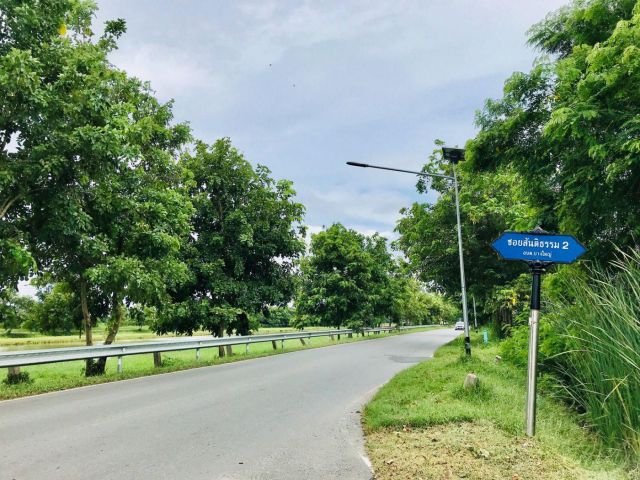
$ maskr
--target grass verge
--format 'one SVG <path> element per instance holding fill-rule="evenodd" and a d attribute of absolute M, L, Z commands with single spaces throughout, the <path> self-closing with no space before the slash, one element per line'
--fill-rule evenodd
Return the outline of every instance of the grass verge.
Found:
<path fill-rule="evenodd" d="M 304 340 L 308 344 L 303 346 L 298 339 L 284 341 L 284 350 L 277 341 L 278 349 L 274 350 L 270 342 L 252 344 L 247 354 L 244 345 L 233 346 L 233 356 L 218 357 L 218 348 L 202 348 L 199 361 L 195 357 L 195 350 L 162 353 L 162 366 L 154 367 L 152 354 L 131 355 L 123 357 L 123 373 L 117 373 L 117 358 L 107 358 L 106 373 L 102 376 L 84 377 L 84 361 L 75 361 L 22 367 L 20 371 L 29 373 L 29 382 L 10 385 L 0 381 L 0 400 L 15 398 L 66 389 L 182 370 L 215 365 L 307 349 L 381 338 L 389 336 L 425 331 L 441 327 L 430 327 L 413 330 L 350 338 L 343 334 L 340 340 L 332 340 L 328 337 L 318 337 Z M 1 369 L 4 373 L 7 369 Z"/>
<path fill-rule="evenodd" d="M 482 346 L 476 336 L 472 358 L 463 357 L 461 338 L 439 349 L 433 359 L 401 372 L 380 390 L 364 410 L 363 422 L 367 440 L 366 446 L 378 479 L 510 479 L 514 480 L 567 479 L 639 479 L 640 473 L 613 453 L 603 450 L 594 436 L 579 425 L 578 417 L 551 398 L 541 395 L 538 402 L 538 425 L 535 440 L 524 436 L 525 371 L 504 362 L 496 363 L 497 344 Z M 466 373 L 477 373 L 481 387 L 470 391 L 462 387 Z"/>

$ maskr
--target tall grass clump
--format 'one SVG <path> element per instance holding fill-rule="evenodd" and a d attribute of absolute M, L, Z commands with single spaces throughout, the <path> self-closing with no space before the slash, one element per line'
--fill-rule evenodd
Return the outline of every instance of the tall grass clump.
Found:
<path fill-rule="evenodd" d="M 593 268 L 587 278 L 574 277 L 567 285 L 570 300 L 556 306 L 554 315 L 567 341 L 568 350 L 559 358 L 566 391 L 584 412 L 586 421 L 602 438 L 606 446 L 623 451 L 636 465 L 640 459 L 640 250 L 636 249 L 628 253 L 620 252 L 617 260 L 611 263 L 608 269 Z"/>

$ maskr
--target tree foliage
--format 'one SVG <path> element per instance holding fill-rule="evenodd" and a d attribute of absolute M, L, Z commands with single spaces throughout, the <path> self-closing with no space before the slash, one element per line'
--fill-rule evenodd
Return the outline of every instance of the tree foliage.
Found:
<path fill-rule="evenodd" d="M 5 335 L 10 335 L 13 329 L 19 328 L 27 321 L 28 321 L 36 303 L 33 299 L 27 296 L 18 295 L 16 291 L 12 290 L 6 290 L 0 298 L 0 324 L 5 330 Z"/>
<path fill-rule="evenodd" d="M 249 334 L 249 317 L 272 306 L 285 306 L 294 294 L 293 260 L 304 251 L 303 230 L 300 224 L 304 210 L 302 205 L 292 200 L 295 194 L 290 181 L 275 181 L 266 167 L 253 168 L 231 144 L 230 139 L 222 139 L 211 145 L 199 142 L 193 154 L 186 154 L 183 160 L 187 173 L 188 193 L 196 209 L 191 220 L 192 228 L 191 235 L 184 249 L 182 259 L 189 266 L 190 276 L 189 280 L 173 290 L 174 304 L 167 307 L 157 325 L 158 332 L 172 331 L 191 334 L 194 330 L 207 330 L 218 336 L 234 332 L 242 334 Z"/>
<path fill-rule="evenodd" d="M 454 322 L 458 318 L 460 311 L 447 298 L 438 293 L 427 291 L 422 283 L 409 276 L 403 275 L 395 278 L 395 282 L 399 288 L 395 289 L 392 301 L 393 309 L 392 319 L 397 325 L 445 324 Z"/>
<path fill-rule="evenodd" d="M 373 325 L 374 303 L 379 290 L 375 284 L 378 273 L 374 267 L 374 255 L 379 253 L 376 249 L 376 243 L 385 241 L 380 237 L 368 239 L 363 235 L 340 224 L 335 224 L 325 230 L 312 236 L 309 256 L 304 258 L 301 263 L 301 286 L 296 303 L 299 315 L 314 318 L 322 325 L 329 325 L 338 328 L 345 326 L 351 328 L 360 328 Z"/>
<path fill-rule="evenodd" d="M 53 286 L 39 291 L 38 296 L 38 302 L 34 304 L 31 314 L 25 323 L 26 327 L 32 330 L 51 335 L 60 334 L 69 334 L 75 332 L 81 331 L 83 324 L 82 312 L 78 296 L 67 284 L 60 282 Z"/>
<path fill-rule="evenodd" d="M 591 258 L 606 261 L 612 257 L 614 244 L 623 247 L 633 244 L 640 230 L 640 125 L 638 114 L 640 110 L 640 93 L 636 86 L 640 80 L 640 8 L 631 1 L 595 0 L 577 3 L 551 16 L 532 29 L 531 41 L 545 53 L 559 56 L 545 57 L 528 73 L 516 73 L 506 82 L 502 99 L 488 102 L 478 116 L 479 134 L 467 144 L 469 160 L 476 171 L 495 172 L 508 167 L 519 173 L 529 204 L 538 210 L 537 221 L 543 228 L 574 234 L 588 245 Z"/>
<path fill-rule="evenodd" d="M 534 226 L 535 210 L 525 204 L 521 180 L 518 175 L 509 169 L 488 173 L 473 172 L 468 163 L 463 162 L 457 166 L 465 269 L 469 294 L 477 299 L 482 314 L 485 305 L 494 295 L 494 287 L 515 279 L 525 268 L 520 264 L 503 262 L 495 254 L 490 245 L 503 231 L 513 229 L 529 229 Z M 421 280 L 452 299 L 460 300 L 460 278 L 455 199 L 451 183 L 440 179 L 430 182 L 430 187 L 441 193 L 435 204 L 416 203 L 400 212 L 404 215 L 397 223 L 396 229 L 400 236 L 395 245 L 407 256 L 410 268 Z M 425 172 L 451 174 L 451 166 L 444 163 L 440 149 L 433 152 L 424 168 Z M 420 182 L 417 189 L 424 191 L 427 187 L 426 183 Z M 496 311 L 489 309 L 487 313 Z"/>
<path fill-rule="evenodd" d="M 107 57 L 126 28 L 121 20 L 107 22 L 102 36 L 95 40 L 89 24 L 96 6 L 91 2 L 51 0 L 39 2 L 7 1 L 3 8 L 0 83 L 3 99 L 0 131 L 3 144 L 1 184 L 3 231 L 19 232 L 3 240 L 3 246 L 27 246 L 41 273 L 56 281 L 62 281 L 76 289 L 82 305 L 87 345 L 92 343 L 90 305 L 99 300 L 88 297 L 94 295 L 110 304 L 110 320 L 105 344 L 113 342 L 124 316 L 124 302 L 158 304 L 164 300 L 166 288 L 184 280 L 187 274 L 186 266 L 176 258 L 184 236 L 188 233 L 191 210 L 189 199 L 180 191 L 181 173 L 175 160 L 176 153 L 190 137 L 186 125 L 172 125 L 171 104 L 159 104 L 148 85 L 111 66 Z M 12 270 L 4 269 L 3 278 L 10 277 Z M 10 139 L 13 143 L 13 152 L 7 148 Z"/>

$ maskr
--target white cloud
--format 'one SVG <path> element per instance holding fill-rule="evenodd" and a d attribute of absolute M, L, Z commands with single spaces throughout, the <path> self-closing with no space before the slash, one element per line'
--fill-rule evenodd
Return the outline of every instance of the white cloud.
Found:
<path fill-rule="evenodd" d="M 460 0 L 400 1 L 330 0 L 326 2 L 271 0 L 232 2 L 160 2 L 156 0 L 102 0 L 100 18 L 125 17 L 129 28 L 112 60 L 140 78 L 149 80 L 162 98 L 174 97 L 176 118 L 190 121 L 196 135 L 208 141 L 228 135 L 251 162 L 267 164 L 277 177 L 293 179 L 299 198 L 307 207 L 307 223 L 326 226 L 336 221 L 366 229 L 392 231 L 400 209 L 414 201 L 435 200 L 435 194 L 417 195 L 414 177 L 350 169 L 343 164 L 350 160 L 418 170 L 432 149 L 435 137 L 460 146 L 475 132 L 474 113 L 488 97 L 499 96 L 505 78 L 515 70 L 528 69 L 536 53 L 525 45 L 525 30 L 566 1 Z"/>
<path fill-rule="evenodd" d="M 151 81 L 152 86 L 159 96 L 165 100 L 179 96 L 185 92 L 194 89 L 200 90 L 206 88 L 213 90 L 219 87 L 216 75 L 203 66 L 203 63 L 192 57 L 190 53 L 164 45 L 143 43 L 134 45 L 113 53 L 111 60 L 112 62 L 132 75 L 146 81 Z"/>
<path fill-rule="evenodd" d="M 392 192 L 352 191 L 345 189 L 320 190 L 312 189 L 305 196 L 312 205 L 324 204 L 324 208 L 333 210 L 337 214 L 336 217 L 362 221 L 372 221 L 384 224 L 394 224 L 398 214 L 398 205 L 407 205 L 410 199 L 406 196 L 399 195 Z"/>

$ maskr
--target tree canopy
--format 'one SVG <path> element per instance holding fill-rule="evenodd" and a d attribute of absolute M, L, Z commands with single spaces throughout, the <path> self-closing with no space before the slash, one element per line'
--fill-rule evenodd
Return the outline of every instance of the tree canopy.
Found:
<path fill-rule="evenodd" d="M 230 139 L 223 139 L 210 146 L 199 141 L 193 153 L 185 154 L 183 161 L 186 172 L 187 192 L 195 208 L 191 221 L 191 234 L 183 250 L 182 259 L 189 266 L 190 276 L 188 280 L 173 290 L 174 305 L 168 305 L 156 326 L 159 332 L 173 331 L 191 334 L 194 330 L 205 329 L 219 336 L 234 332 L 247 334 L 249 329 L 249 316 L 272 306 L 284 306 L 290 301 L 294 292 L 293 262 L 304 250 L 302 219 L 304 207 L 293 199 L 295 194 L 290 181 L 275 181 L 266 167 L 253 168 L 231 144 Z"/>
<path fill-rule="evenodd" d="M 300 261 L 300 286 L 296 301 L 299 326 L 316 323 L 320 325 L 358 329 L 377 326 L 382 322 L 411 323 L 428 320 L 431 316 L 451 320 L 446 310 L 445 302 L 442 298 L 438 308 L 433 306 L 439 301 L 422 291 L 418 282 L 410 280 L 404 269 L 392 257 L 387 247 L 387 240 L 377 234 L 367 236 L 337 223 L 312 236 L 309 255 Z"/>
<path fill-rule="evenodd" d="M 631 1 L 598 0 L 577 3 L 552 15 L 532 29 L 530 41 L 548 55 L 540 60 L 529 73 L 515 73 L 506 81 L 503 99 L 488 101 L 476 119 L 481 132 L 467 144 L 468 159 L 475 171 L 495 172 L 509 167 L 520 175 L 528 205 L 537 210 L 536 222 L 548 230 L 574 234 L 588 245 L 591 259 L 610 260 L 615 248 L 633 245 L 640 231 L 640 125 L 638 118 L 640 93 L 636 86 L 640 78 L 640 8 Z"/>

